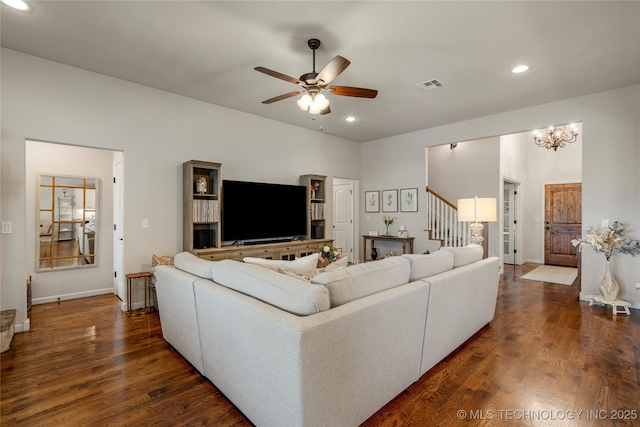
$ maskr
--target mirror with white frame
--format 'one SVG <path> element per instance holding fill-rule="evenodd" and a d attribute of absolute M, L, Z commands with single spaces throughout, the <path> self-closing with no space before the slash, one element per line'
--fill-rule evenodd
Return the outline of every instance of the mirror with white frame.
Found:
<path fill-rule="evenodd" d="M 37 220 L 36 271 L 47 271 L 76 268 L 93 267 L 97 265 L 98 214 L 99 178 L 79 177 L 44 174 L 37 174 Z"/>

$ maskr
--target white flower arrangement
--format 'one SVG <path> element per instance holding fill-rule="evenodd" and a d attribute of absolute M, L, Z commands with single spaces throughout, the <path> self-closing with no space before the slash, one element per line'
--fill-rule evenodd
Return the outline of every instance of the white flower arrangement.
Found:
<path fill-rule="evenodd" d="M 628 239 L 622 237 L 624 230 L 623 224 L 616 220 L 608 229 L 605 233 L 602 233 L 594 227 L 588 227 L 585 239 L 572 239 L 573 246 L 580 246 L 580 248 L 585 245 L 594 247 L 595 251 L 604 253 L 607 260 L 617 253 L 625 253 L 634 256 L 640 253 L 640 242 Z"/>
<path fill-rule="evenodd" d="M 330 263 L 336 260 L 337 260 L 341 259 L 342 255 L 334 246 L 327 246 L 329 245 L 320 248 L 320 261 L 322 262 L 327 261 Z"/>

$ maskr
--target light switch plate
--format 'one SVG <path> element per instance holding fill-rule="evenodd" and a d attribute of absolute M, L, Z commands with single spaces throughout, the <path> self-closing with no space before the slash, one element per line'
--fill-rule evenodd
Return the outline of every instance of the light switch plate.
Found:
<path fill-rule="evenodd" d="M 608 227 L 609 225 L 609 219 L 602 219 L 602 225 L 603 229 L 604 227 Z"/>
<path fill-rule="evenodd" d="M 142 219 L 142 228 L 149 228 L 149 220 L 147 219 Z"/>
<path fill-rule="evenodd" d="M 12 234 L 12 222 L 2 222 L 2 234 Z"/>

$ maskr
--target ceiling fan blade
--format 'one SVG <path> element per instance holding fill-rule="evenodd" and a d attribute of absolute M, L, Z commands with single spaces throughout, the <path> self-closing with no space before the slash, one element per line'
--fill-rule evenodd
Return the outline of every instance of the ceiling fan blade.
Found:
<path fill-rule="evenodd" d="M 351 62 L 343 57 L 338 55 L 331 60 L 319 73 L 316 77 L 314 83 L 319 83 L 320 81 L 322 86 L 327 85 L 346 69 Z"/>
<path fill-rule="evenodd" d="M 254 70 L 264 73 L 273 77 L 275 77 L 291 83 L 296 84 L 302 85 L 305 83 L 299 80 L 299 79 L 288 76 L 278 72 L 259 66 L 260 67 L 255 67 Z"/>
<path fill-rule="evenodd" d="M 376 90 L 363 88 L 344 86 L 331 86 L 326 88 L 328 92 L 334 94 L 334 95 L 355 97 L 370 98 L 375 98 L 379 92 Z"/>
<path fill-rule="evenodd" d="M 282 100 L 301 94 L 304 91 L 295 91 L 284 94 L 262 101 L 263 104 L 269 104 Z"/>

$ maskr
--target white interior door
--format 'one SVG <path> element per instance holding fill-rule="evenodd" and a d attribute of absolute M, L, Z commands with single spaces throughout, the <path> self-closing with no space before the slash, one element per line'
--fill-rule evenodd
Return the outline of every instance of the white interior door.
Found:
<path fill-rule="evenodd" d="M 114 153 L 114 189 L 113 193 L 114 219 L 114 269 L 114 290 L 122 302 L 122 309 L 126 311 L 126 301 L 125 294 L 123 256 L 124 256 L 123 221 L 123 194 L 123 174 L 124 161 L 122 153 Z"/>
<path fill-rule="evenodd" d="M 503 208 L 503 260 L 505 264 L 515 264 L 516 238 L 516 209 L 517 207 L 515 197 L 515 184 L 504 181 Z"/>
<path fill-rule="evenodd" d="M 348 256 L 349 262 L 353 262 L 354 258 L 354 245 L 353 202 L 353 182 L 345 182 L 344 180 L 334 181 L 333 186 L 333 204 L 334 208 L 333 217 L 333 232 L 334 246 L 340 250 L 344 256 Z"/>

